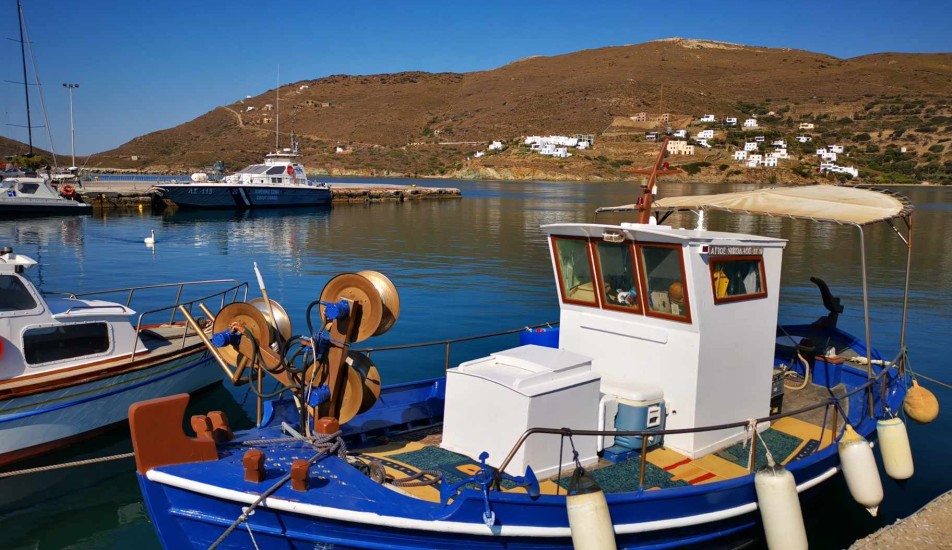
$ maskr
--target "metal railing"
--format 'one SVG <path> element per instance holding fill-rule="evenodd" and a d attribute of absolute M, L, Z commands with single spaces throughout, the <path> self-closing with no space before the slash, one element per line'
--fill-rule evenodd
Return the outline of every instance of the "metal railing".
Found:
<path fill-rule="evenodd" d="M 246 301 L 248 293 L 248 283 L 238 281 L 234 279 L 221 279 L 159 284 L 76 293 L 55 293 L 65 295 L 72 299 L 85 298 L 95 296 L 107 296 L 111 294 L 126 294 L 125 307 L 130 308 L 135 294 L 150 290 L 176 288 L 176 296 L 173 304 L 140 312 L 137 320 L 135 334 L 138 339 L 142 330 L 143 320 L 148 316 L 167 311 L 171 312 L 167 325 L 174 325 L 179 306 L 185 307 L 190 313 L 194 305 L 214 299 L 219 299 L 219 310 L 229 303 L 236 302 L 241 294 L 241 301 Z M 192 288 L 204 285 L 217 285 L 227 284 L 231 286 L 222 290 L 183 302 L 182 296 L 186 288 Z M 85 305 L 83 306 L 71 306 L 67 311 L 83 309 L 106 309 L 115 308 L 115 305 Z M 189 330 L 189 323 L 183 323 L 181 350 L 185 348 Z M 134 360 L 139 351 L 139 346 L 134 343 L 130 363 Z"/>
<path fill-rule="evenodd" d="M 530 330 L 541 328 L 552 328 L 558 325 L 559 321 L 553 321 L 494 333 L 450 339 L 429 342 L 388 346 L 360 348 L 352 351 L 365 353 L 369 359 L 372 352 L 377 352 L 412 349 L 418 348 L 440 346 L 445 346 L 445 355 L 444 370 L 449 370 L 451 347 L 452 344 L 472 341 L 508 335 Z"/>

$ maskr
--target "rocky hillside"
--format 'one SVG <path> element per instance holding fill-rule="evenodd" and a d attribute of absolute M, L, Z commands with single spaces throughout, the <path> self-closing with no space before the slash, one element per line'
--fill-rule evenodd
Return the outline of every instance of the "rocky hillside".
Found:
<path fill-rule="evenodd" d="M 279 105 L 274 90 L 221 107 L 180 126 L 142 136 L 93 158 L 101 167 L 146 170 L 196 170 L 222 159 L 230 171 L 257 160 L 274 145 L 274 120 L 279 106 L 281 132 L 296 132 L 309 172 L 339 174 L 598 180 L 628 178 L 630 166 L 649 164 L 657 145 L 643 143 L 645 132 L 658 125 L 631 123 L 631 114 L 671 112 L 673 128 L 703 129 L 691 122 L 704 113 L 745 118 L 757 114 L 762 125 L 758 132 L 793 140 L 802 121 L 815 122 L 811 147 L 790 154 L 795 158 L 781 170 L 762 175 L 763 169 L 744 169 L 731 158 L 733 147 L 748 138 L 742 133 L 719 130 L 714 148 L 671 161 L 692 166 L 690 177 L 721 179 L 811 179 L 815 177 L 814 145 L 841 143 L 866 180 L 951 182 L 952 156 L 949 138 L 952 127 L 952 54 L 876 54 L 846 60 L 799 50 L 762 48 L 699 40 L 671 39 L 637 45 L 588 50 L 560 56 L 526 58 L 494 70 L 462 74 L 405 73 L 362 76 L 339 75 L 281 86 Z M 524 135 L 594 134 L 596 147 L 564 159 L 542 157 L 519 145 Z M 469 158 L 493 140 L 506 142 L 507 150 L 479 158 Z"/>

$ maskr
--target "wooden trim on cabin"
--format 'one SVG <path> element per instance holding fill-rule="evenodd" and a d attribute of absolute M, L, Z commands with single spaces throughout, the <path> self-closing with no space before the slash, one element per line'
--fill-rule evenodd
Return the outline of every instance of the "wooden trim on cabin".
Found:
<path fill-rule="evenodd" d="M 36 374 L 27 377 L 15 378 L 0 382 L 0 401 L 76 386 L 153 367 L 160 363 L 174 360 L 194 354 L 204 349 L 204 344 L 199 341 L 184 348 L 174 347 L 174 352 L 157 354 L 145 353 L 139 355 L 140 359 L 130 362 L 127 355 L 121 357 L 65 369 Z M 63 377 L 64 372 L 82 370 L 74 375 Z M 115 366 L 107 366 L 111 363 L 122 363 Z M 22 384 L 28 378 L 32 383 Z"/>
<path fill-rule="evenodd" d="M 678 244 L 671 244 L 650 242 L 648 243 L 636 242 L 638 255 L 639 265 L 642 274 L 641 283 L 644 295 L 645 305 L 644 312 L 646 316 L 654 317 L 688 324 L 692 324 L 692 315 L 689 296 L 689 284 L 686 275 L 683 252 L 685 246 Z M 655 248 L 666 248 L 676 250 L 679 263 L 682 289 L 684 302 L 685 316 L 680 316 L 652 311 L 650 304 L 650 296 L 647 281 L 648 274 L 643 253 L 644 247 Z"/>
<path fill-rule="evenodd" d="M 601 302 L 597 295 L 598 287 L 595 278 L 596 270 L 593 264 L 593 256 L 590 239 L 586 237 L 553 235 L 550 238 L 553 259 L 556 267 L 557 280 L 561 298 L 563 303 L 579 305 L 599 308 Z M 585 243 L 590 271 L 592 275 L 592 290 L 594 300 L 592 302 L 568 298 L 564 283 L 557 241 L 561 240 L 577 240 Z"/>
<path fill-rule="evenodd" d="M 731 303 L 750 300 L 766 298 L 768 294 L 764 260 L 762 255 L 744 255 L 740 256 L 723 256 L 709 257 L 710 282 L 714 301 L 715 304 Z M 714 280 L 715 274 L 715 263 L 723 262 L 726 261 L 756 261 L 758 262 L 762 292 L 721 297 L 717 297 L 717 288 Z"/>
<path fill-rule="evenodd" d="M 639 285 L 640 274 L 636 257 L 637 253 L 633 241 L 627 239 L 622 243 L 610 243 L 613 244 L 623 244 L 629 248 L 631 263 L 631 267 L 637 291 L 637 303 L 629 307 L 609 303 L 607 299 L 607 289 L 604 288 L 604 277 L 601 271 L 601 263 L 598 248 L 599 241 L 594 238 L 590 240 L 597 283 L 596 287 L 599 301 L 603 309 L 614 311 L 618 311 L 630 314 L 643 314 L 643 294 Z"/>

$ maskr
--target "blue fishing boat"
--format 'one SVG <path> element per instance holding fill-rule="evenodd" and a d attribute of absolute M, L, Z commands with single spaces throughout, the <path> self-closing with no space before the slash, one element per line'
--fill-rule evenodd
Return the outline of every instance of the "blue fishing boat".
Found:
<path fill-rule="evenodd" d="M 760 525 L 770 545 L 806 546 L 799 501 L 842 470 L 855 500 L 874 515 L 884 494 L 869 442 L 880 434 L 888 474 L 899 479 L 913 474 L 899 413 L 910 383 L 903 349 L 888 358 L 872 348 L 863 257 L 866 336 L 860 339 L 836 326 L 844 306 L 822 280 L 815 279 L 826 311 L 812 324 L 778 325 L 780 266 L 787 242 L 773 237 L 660 226 L 671 212 L 720 210 L 853 225 L 861 232 L 874 222 L 911 224 L 912 206 L 899 195 L 849 187 L 815 186 L 652 201 L 652 187 L 662 161 L 660 154 L 644 196 L 634 205 L 599 209 L 598 214 L 635 211 L 639 222 L 553 224 L 545 226 L 560 314 L 559 328 L 523 333 L 524 344 L 446 369 L 445 377 L 381 388 L 381 370 L 353 345 L 387 331 L 398 318 L 400 306 L 395 286 L 379 272 L 346 273 L 333 278 L 307 310 L 308 335 L 293 339 L 284 312 L 232 304 L 219 312 L 206 345 L 231 381 L 250 384 L 260 397 L 258 426 L 235 433 L 219 411 L 190 418 L 195 437 L 181 431 L 187 395 L 134 404 L 129 413 L 139 481 L 151 519 L 165 548 L 309 548 L 334 546 L 364 548 L 660 548 L 714 541 Z M 269 400 L 260 380 L 273 377 L 287 397 Z"/>

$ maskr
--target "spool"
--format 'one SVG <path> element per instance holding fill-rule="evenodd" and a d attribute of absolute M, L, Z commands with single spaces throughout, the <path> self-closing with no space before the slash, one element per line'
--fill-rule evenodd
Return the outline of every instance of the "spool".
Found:
<path fill-rule="evenodd" d="M 911 478 L 914 473 L 914 464 L 908 435 L 905 425 L 899 417 L 877 420 L 877 431 L 880 453 L 882 457 L 884 468 L 888 476 L 896 480 L 905 480 Z"/>
<path fill-rule="evenodd" d="M 867 509 L 872 516 L 877 516 L 879 506 L 883 499 L 883 488 L 873 453 L 867 440 L 847 425 L 843 436 L 838 444 L 838 452 L 842 466 L 842 470 L 851 495 L 856 501 Z"/>
<path fill-rule="evenodd" d="M 346 273 L 336 276 L 327 283 L 322 291 L 320 299 L 323 302 L 336 302 L 344 298 L 360 305 L 361 314 L 357 334 L 353 336 L 352 342 L 361 342 L 373 336 L 383 334 L 393 326 L 399 313 L 399 298 L 393 285 L 384 275 L 370 270 L 359 273 Z M 356 317 L 352 314 L 346 318 L 337 320 L 337 328 L 343 334 L 349 334 Z M 323 316 L 324 307 L 322 304 L 321 310 Z"/>
<path fill-rule="evenodd" d="M 271 318 L 271 312 L 264 298 L 256 298 L 251 300 L 247 303 L 257 308 L 262 314 L 271 330 L 270 333 L 273 341 L 276 335 L 280 335 L 282 341 L 286 342 L 291 339 L 293 332 L 291 321 L 285 309 L 275 300 L 268 298 L 274 313 L 275 320 Z"/>
<path fill-rule="evenodd" d="M 243 302 L 234 302 L 223 307 L 216 316 L 213 325 L 213 333 L 230 330 L 233 324 L 237 323 L 251 332 L 260 347 L 270 347 L 272 343 L 272 330 L 266 318 L 256 306 Z M 226 346 L 218 349 L 220 355 L 234 367 L 242 360 L 253 356 L 254 348 L 250 339 L 246 338 L 242 331 L 242 338 L 237 348 L 233 346 Z"/>
<path fill-rule="evenodd" d="M 767 543 L 769 550 L 788 549 L 808 549 L 808 542 L 794 476 L 783 466 L 778 464 L 763 468 L 755 474 L 754 482 L 757 499 L 763 523 Z"/>
<path fill-rule="evenodd" d="M 346 360 L 346 364 L 360 375 L 363 389 L 362 393 L 361 404 L 357 414 L 365 412 L 371 408 L 379 398 L 381 390 L 381 380 L 379 372 L 376 366 L 366 354 L 355 351 L 350 351 Z"/>

